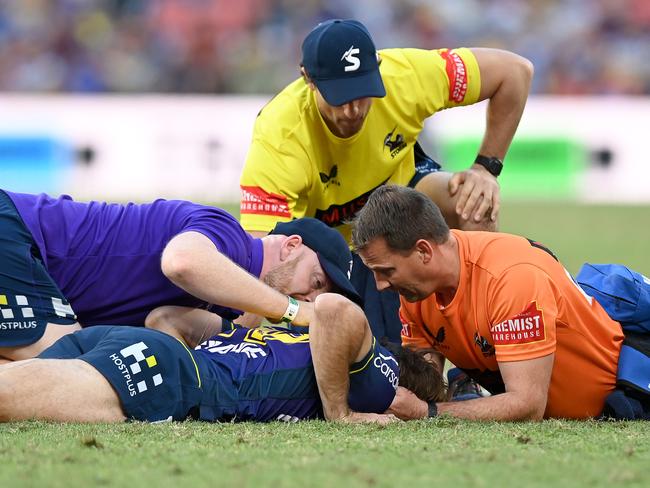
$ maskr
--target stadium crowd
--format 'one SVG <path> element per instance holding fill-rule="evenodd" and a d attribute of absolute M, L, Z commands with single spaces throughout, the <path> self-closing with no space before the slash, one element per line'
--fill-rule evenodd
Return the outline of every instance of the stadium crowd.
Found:
<path fill-rule="evenodd" d="M 396 0 L 392 2 L 319 0 L 159 0 L 152 2 L 140 0 L 13 0 L 0 3 L 0 90 L 24 92 L 136 92 L 227 93 L 274 93 L 297 76 L 296 62 L 303 37 L 316 22 L 332 17 L 361 19 L 373 34 L 378 48 L 404 46 L 430 48 L 462 46 L 505 47 L 533 61 L 536 71 L 532 92 L 567 95 L 600 94 L 650 94 L 650 66 L 640 61 L 650 56 L 650 3 L 646 0 L 538 0 L 525 3 L 513 0 Z"/>

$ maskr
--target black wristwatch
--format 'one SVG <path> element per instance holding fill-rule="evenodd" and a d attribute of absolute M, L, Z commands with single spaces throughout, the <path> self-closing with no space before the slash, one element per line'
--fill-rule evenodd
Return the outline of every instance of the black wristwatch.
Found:
<path fill-rule="evenodd" d="M 437 405 L 436 401 L 429 401 L 428 404 L 428 416 L 429 418 L 436 417 L 438 416 L 438 412 Z"/>
<path fill-rule="evenodd" d="M 495 157 L 490 157 L 479 155 L 475 158 L 474 164 L 478 164 L 484 167 L 491 174 L 496 177 L 499 176 L 503 168 L 503 162 L 499 158 Z"/>

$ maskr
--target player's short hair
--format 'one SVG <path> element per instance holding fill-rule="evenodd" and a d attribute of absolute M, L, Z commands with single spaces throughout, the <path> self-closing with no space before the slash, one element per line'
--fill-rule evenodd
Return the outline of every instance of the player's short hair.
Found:
<path fill-rule="evenodd" d="M 442 374 L 436 365 L 427 358 L 431 354 L 437 354 L 436 349 L 415 349 L 408 346 L 402 346 L 395 344 L 385 344 L 383 345 L 392 352 L 398 362 L 400 370 L 399 385 L 411 391 L 420 399 L 427 402 L 434 401 L 439 402 L 447 400 L 447 388 Z"/>
<path fill-rule="evenodd" d="M 352 242 L 356 250 L 361 250 L 376 238 L 384 238 L 389 248 L 399 251 L 411 251 L 418 240 L 423 239 L 429 240 L 440 245 L 449 239 L 449 229 L 438 207 L 424 194 L 411 188 L 395 185 L 385 185 L 376 189 L 370 196 L 367 202 L 358 213 L 353 222 Z"/>

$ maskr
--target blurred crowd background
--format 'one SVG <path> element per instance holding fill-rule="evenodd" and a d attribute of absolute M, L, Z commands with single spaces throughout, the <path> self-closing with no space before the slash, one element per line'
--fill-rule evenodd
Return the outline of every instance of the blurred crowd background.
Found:
<path fill-rule="evenodd" d="M 603 94 L 650 94 L 650 0 L 323 0 L 0 0 L 0 90 L 5 92 L 238 93 L 274 93 L 297 76 L 301 42 L 306 33 L 320 21 L 333 17 L 358 19 L 366 24 L 379 47 L 431 47 L 484 46 L 508 49 L 530 58 L 536 66 L 533 93 L 568 95 Z"/>

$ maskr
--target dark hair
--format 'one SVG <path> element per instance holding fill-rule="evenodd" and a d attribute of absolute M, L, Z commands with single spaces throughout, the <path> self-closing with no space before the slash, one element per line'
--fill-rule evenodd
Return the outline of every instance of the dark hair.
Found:
<path fill-rule="evenodd" d="M 449 229 L 439 209 L 427 196 L 420 192 L 410 188 L 394 185 L 385 185 L 378 188 L 371 194 L 366 203 L 353 221 L 352 241 L 355 249 L 360 250 L 373 240 L 380 237 L 384 238 L 389 248 L 400 251 L 410 251 L 419 239 L 429 240 L 440 245 L 449 239 Z"/>
<path fill-rule="evenodd" d="M 432 401 L 440 402 L 447 400 L 447 388 L 442 374 L 436 365 L 426 357 L 430 354 L 438 352 L 434 349 L 415 349 L 408 346 L 404 347 L 398 344 L 390 343 L 384 343 L 384 346 L 393 353 L 399 365 L 400 369 L 399 385 L 411 391 L 420 399 L 427 402 Z"/>

